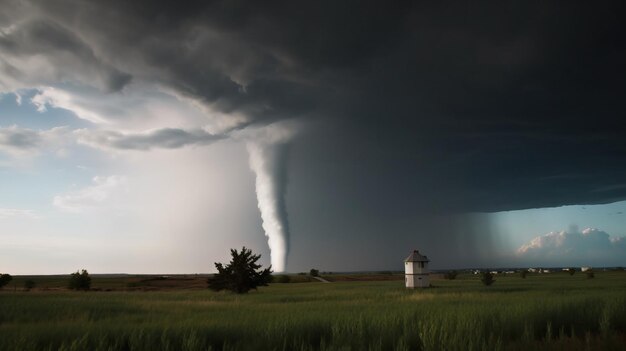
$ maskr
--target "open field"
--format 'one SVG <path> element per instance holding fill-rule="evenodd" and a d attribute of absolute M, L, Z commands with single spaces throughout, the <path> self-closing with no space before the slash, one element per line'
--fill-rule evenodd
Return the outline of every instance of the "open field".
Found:
<path fill-rule="evenodd" d="M 149 281 L 155 277 L 124 277 L 94 278 L 93 286 L 101 291 L 73 292 L 55 289 L 64 286 L 63 277 L 31 278 L 42 288 L 30 292 L 14 291 L 11 285 L 0 292 L 0 350 L 232 350 L 338 350 L 522 350 L 539 349 L 586 350 L 626 350 L 626 272 L 597 272 L 595 279 L 588 279 L 580 272 L 572 276 L 562 273 L 529 276 L 523 280 L 517 275 L 499 277 L 492 287 L 482 286 L 475 275 L 461 275 L 455 280 L 433 280 L 433 289 L 411 291 L 404 289 L 402 281 L 339 281 L 332 283 L 275 284 L 244 295 L 217 293 L 195 287 L 205 278 L 175 276 Z M 168 284 L 182 278 L 191 288 L 171 288 L 148 291 L 135 290 L 148 283 Z M 24 277 L 16 277 L 12 283 L 19 287 Z"/>

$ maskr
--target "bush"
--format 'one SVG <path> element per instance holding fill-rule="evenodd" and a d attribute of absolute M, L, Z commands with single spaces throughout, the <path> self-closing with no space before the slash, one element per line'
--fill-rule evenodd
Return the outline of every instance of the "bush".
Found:
<path fill-rule="evenodd" d="M 586 275 L 587 279 L 593 279 L 595 276 L 594 272 L 592 270 L 588 270 L 587 272 L 586 270 Z"/>
<path fill-rule="evenodd" d="M 528 271 L 526 270 L 521 270 L 520 273 L 520 277 L 523 279 L 525 279 L 528 273 Z"/>
<path fill-rule="evenodd" d="M 315 269 L 311 269 L 310 271 L 310 275 L 314 277 L 318 277 L 319 275 L 319 270 Z"/>
<path fill-rule="evenodd" d="M 0 288 L 1 288 L 7 284 L 12 280 L 12 276 L 9 274 L 0 274 Z"/>
<path fill-rule="evenodd" d="M 571 277 L 572 276 L 575 274 L 576 270 L 575 268 L 568 268 L 567 271 Z"/>
<path fill-rule="evenodd" d="M 68 284 L 68 288 L 72 290 L 82 290 L 86 291 L 90 289 L 91 283 L 91 278 L 86 270 L 82 268 L 81 272 L 77 271 L 77 272 L 71 274 L 70 279 Z"/>
<path fill-rule="evenodd" d="M 444 278 L 449 280 L 453 280 L 457 277 L 458 273 L 456 270 L 451 270 L 453 271 L 449 271 L 444 274 Z"/>
<path fill-rule="evenodd" d="M 229 264 L 225 266 L 221 263 L 215 263 L 218 273 L 208 279 L 208 287 L 214 291 L 229 290 L 238 294 L 247 293 L 250 289 L 255 289 L 259 286 L 266 286 L 272 279 L 271 272 L 271 267 L 260 271 L 261 265 L 255 263 L 260 259 L 261 255 L 253 255 L 251 251 L 243 247 L 240 253 L 236 249 L 231 249 L 232 260 Z"/>
<path fill-rule="evenodd" d="M 492 273 L 490 272 L 483 272 L 481 276 L 481 281 L 485 286 L 489 286 L 493 284 L 495 281 L 495 280 Z"/>
<path fill-rule="evenodd" d="M 35 281 L 31 280 L 28 280 L 24 281 L 24 288 L 26 291 L 30 291 L 31 289 L 35 288 L 36 284 Z"/>

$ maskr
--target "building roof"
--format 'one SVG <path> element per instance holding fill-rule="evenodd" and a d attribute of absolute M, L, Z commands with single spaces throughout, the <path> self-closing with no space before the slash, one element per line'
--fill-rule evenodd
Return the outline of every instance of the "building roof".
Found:
<path fill-rule="evenodd" d="M 429 262 L 427 256 L 424 256 L 420 254 L 418 250 L 414 250 L 405 260 L 405 262 Z"/>

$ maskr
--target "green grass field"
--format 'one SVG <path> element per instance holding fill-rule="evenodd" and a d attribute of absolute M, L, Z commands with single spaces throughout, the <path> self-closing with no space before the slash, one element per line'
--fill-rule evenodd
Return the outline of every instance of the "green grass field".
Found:
<path fill-rule="evenodd" d="M 323 283 L 273 284 L 246 295 L 213 292 L 206 290 L 119 291 L 75 292 L 56 290 L 14 291 L 9 287 L 0 292 L 0 350 L 327 350 L 619 350 L 626 350 L 626 272 L 597 272 L 595 279 L 587 279 L 581 272 L 572 276 L 562 273 L 528 276 L 525 280 L 517 276 L 499 276 L 492 287 L 481 286 L 477 276 L 461 275 L 455 280 L 433 280 L 434 287 L 426 290 L 405 290 L 402 281 L 367 281 Z M 109 282 L 94 280 L 94 286 L 126 286 L 131 278 L 111 278 Z M 38 284 L 47 288 L 62 286 L 62 279 L 57 277 L 58 281 Z"/>

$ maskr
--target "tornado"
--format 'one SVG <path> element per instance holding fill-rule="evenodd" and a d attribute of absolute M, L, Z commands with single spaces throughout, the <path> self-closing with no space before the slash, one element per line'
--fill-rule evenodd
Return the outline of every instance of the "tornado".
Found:
<path fill-rule="evenodd" d="M 289 245 L 289 231 L 287 213 L 285 200 L 287 180 L 287 163 L 289 144 L 283 140 L 256 140 L 246 142 L 249 155 L 249 164 L 256 177 L 255 182 L 257 199 L 262 221 L 262 226 L 267 237 L 271 256 L 271 264 L 274 272 L 284 272 L 286 268 Z"/>

